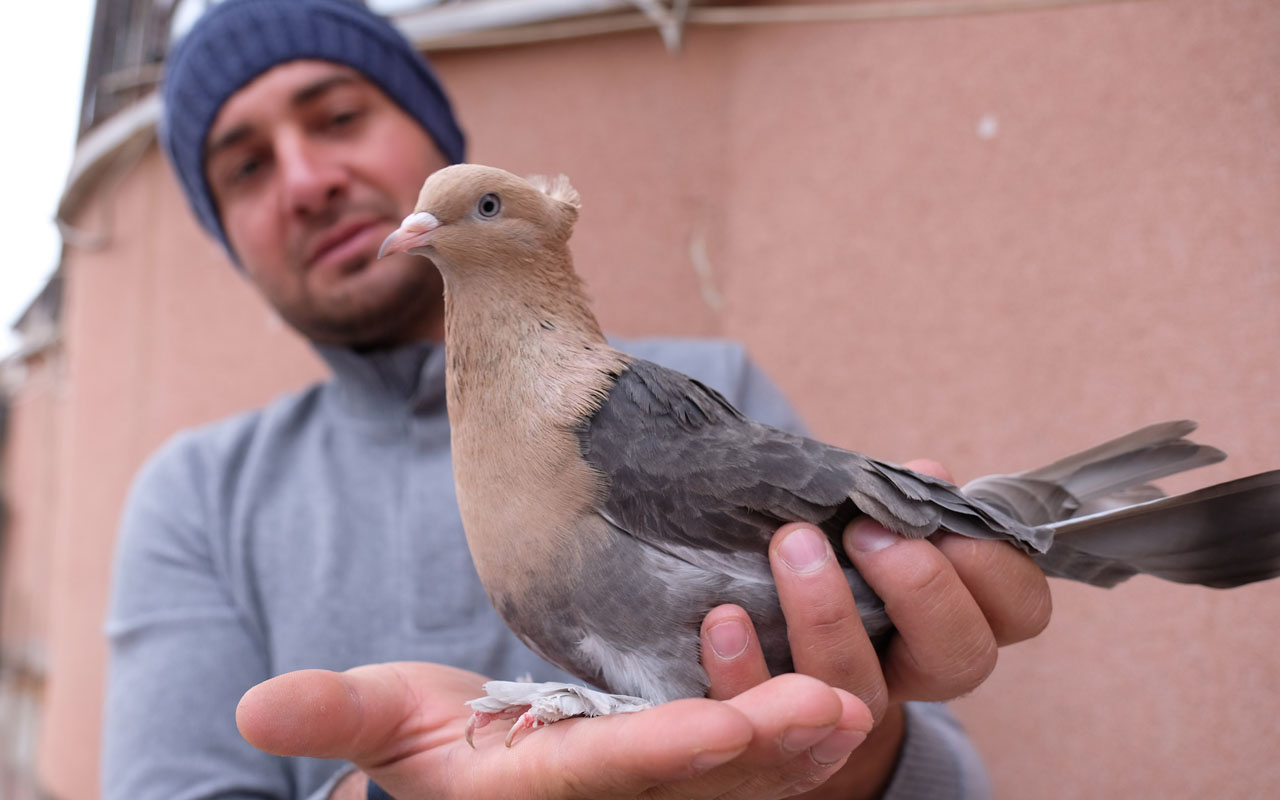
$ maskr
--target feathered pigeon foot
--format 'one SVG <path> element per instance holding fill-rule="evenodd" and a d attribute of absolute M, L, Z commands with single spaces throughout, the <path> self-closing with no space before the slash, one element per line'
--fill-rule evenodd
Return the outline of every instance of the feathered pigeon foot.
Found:
<path fill-rule="evenodd" d="M 473 738 L 474 731 L 498 719 L 517 719 L 506 736 L 505 745 L 510 747 L 518 731 L 540 727 L 567 718 L 582 716 L 589 717 L 637 711 L 651 707 L 650 703 L 640 698 L 623 695 L 613 695 L 576 685 L 555 682 L 537 683 L 521 681 L 491 681 L 484 684 L 486 696 L 466 702 L 474 711 L 465 728 L 465 739 L 474 749 Z"/>

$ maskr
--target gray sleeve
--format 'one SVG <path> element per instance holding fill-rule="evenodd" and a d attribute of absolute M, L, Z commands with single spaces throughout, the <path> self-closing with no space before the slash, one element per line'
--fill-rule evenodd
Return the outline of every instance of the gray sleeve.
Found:
<path fill-rule="evenodd" d="M 118 541 L 106 630 L 110 647 L 103 734 L 102 797 L 106 800 L 180 800 L 187 798 L 289 798 L 294 790 L 286 760 L 257 751 L 239 736 L 234 719 L 237 702 L 246 689 L 268 677 L 265 648 L 244 614 L 237 609 L 225 578 L 225 560 L 212 541 L 216 523 L 202 488 L 212 479 L 202 470 L 197 448 L 181 438 L 162 449 L 138 475 L 126 505 Z"/>
<path fill-rule="evenodd" d="M 983 762 L 959 723 L 944 705 L 935 703 L 913 703 L 905 703 L 906 723 L 906 736 L 895 773 L 882 800 L 987 800 L 992 794 Z"/>
<path fill-rule="evenodd" d="M 728 396 L 746 416 L 777 428 L 802 436 L 810 436 L 811 432 L 780 390 L 742 350 L 739 354 L 741 363 L 733 393 Z"/>

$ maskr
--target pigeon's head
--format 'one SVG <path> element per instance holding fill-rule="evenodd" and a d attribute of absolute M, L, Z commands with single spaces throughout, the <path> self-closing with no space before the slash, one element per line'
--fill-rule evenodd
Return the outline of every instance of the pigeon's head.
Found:
<path fill-rule="evenodd" d="M 557 256 L 567 253 L 567 242 L 578 214 L 579 196 L 564 175 L 551 178 L 536 176 L 525 179 L 495 167 L 461 163 L 436 171 L 425 182 L 414 210 L 382 244 L 379 257 L 398 252 L 408 252 L 430 258 L 447 278 L 457 270 L 488 268 L 514 268 L 534 262 L 561 261 Z"/>

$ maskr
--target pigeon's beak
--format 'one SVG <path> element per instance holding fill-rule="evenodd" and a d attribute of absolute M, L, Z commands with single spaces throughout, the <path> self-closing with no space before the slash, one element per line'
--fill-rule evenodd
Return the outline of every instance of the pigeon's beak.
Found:
<path fill-rule="evenodd" d="M 404 219 L 400 227 L 389 235 L 382 244 L 378 253 L 378 259 L 394 253 L 409 252 L 429 245 L 432 233 L 441 226 L 439 220 L 433 215 L 427 212 L 415 212 Z"/>

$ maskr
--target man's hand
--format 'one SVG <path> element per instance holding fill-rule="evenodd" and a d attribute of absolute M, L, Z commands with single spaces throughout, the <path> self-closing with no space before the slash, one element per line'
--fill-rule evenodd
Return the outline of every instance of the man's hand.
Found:
<path fill-rule="evenodd" d="M 791 796 L 821 783 L 843 765 L 850 751 L 865 738 L 873 723 L 869 709 L 852 695 L 800 674 L 764 680 L 728 701 L 685 699 L 640 712 L 590 719 L 565 720 L 520 736 L 510 749 L 503 746 L 504 732 L 498 724 L 477 732 L 475 750 L 466 745 L 462 733 L 470 712 L 464 701 L 482 695 L 483 676 L 450 667 L 414 662 L 365 666 L 341 674 L 313 669 L 275 677 L 246 692 L 237 710 L 237 724 L 248 742 L 273 754 L 342 759 L 352 762 L 399 800 L 491 797 L 612 799 L 617 798 L 770 798 Z M 358 777 L 353 788 L 363 797 Z"/>
<path fill-rule="evenodd" d="M 902 701 L 951 699 L 974 689 L 991 673 L 998 646 L 1036 636 L 1049 621 L 1050 603 L 1046 580 L 1030 559 L 1007 544 L 946 535 L 911 542 L 886 533 L 867 519 L 858 519 L 845 531 L 844 548 L 862 575 L 883 600 L 897 631 L 881 659 L 869 643 L 847 584 L 825 539 L 804 525 L 784 525 L 773 538 L 770 554 L 798 674 L 769 678 L 750 619 L 736 606 L 719 606 L 703 624 L 703 662 L 712 680 L 711 699 L 678 701 L 639 713 L 563 721 L 520 737 L 512 749 L 501 747 L 502 725 L 481 730 L 474 751 L 461 738 L 469 712 L 463 701 L 482 695 L 482 676 L 449 667 L 414 663 L 374 665 L 340 673 L 312 670 L 281 675 L 250 690 L 241 701 L 236 720 L 247 741 L 270 753 L 351 760 L 398 799 L 513 796 L 535 798 L 767 798 L 792 796 L 819 786 L 812 796 L 848 799 L 879 796 L 891 778 L 903 738 Z M 912 462 L 911 468 L 947 477 L 933 462 Z M 359 799 L 363 776 L 350 782 Z"/>
<path fill-rule="evenodd" d="M 796 670 L 857 695 L 870 707 L 877 723 L 871 735 L 837 775 L 813 795 L 845 799 L 879 797 L 891 779 L 904 735 L 901 703 L 910 700 L 948 700 L 972 691 L 988 677 L 995 665 L 998 647 L 1036 636 L 1048 623 L 1052 604 L 1045 577 L 1031 559 L 1008 544 L 943 534 L 924 540 L 905 540 L 866 518 L 858 518 L 845 530 L 843 547 L 856 568 L 884 602 L 896 631 L 882 657 L 876 654 L 863 627 L 851 593 L 828 541 L 810 526 L 792 523 L 779 529 L 771 543 L 770 554 Z M 712 680 L 711 698 L 730 698 L 769 678 L 757 640 L 747 614 L 736 606 L 722 606 L 709 613 L 703 625 L 703 663 Z M 949 480 L 950 476 L 935 462 L 915 461 L 906 466 Z"/>

